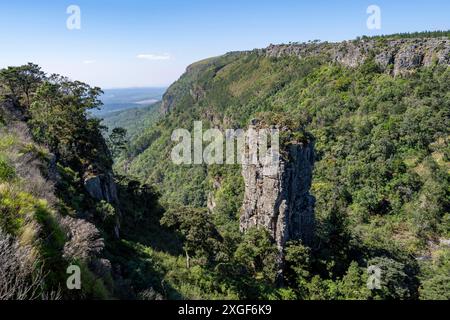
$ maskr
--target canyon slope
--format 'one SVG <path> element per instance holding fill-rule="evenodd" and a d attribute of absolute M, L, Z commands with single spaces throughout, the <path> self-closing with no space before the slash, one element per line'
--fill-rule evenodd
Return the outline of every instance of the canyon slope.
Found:
<path fill-rule="evenodd" d="M 376 260 L 387 268 L 397 265 L 405 276 L 405 291 L 394 293 L 405 298 L 415 298 L 423 288 L 417 284 L 425 278 L 411 270 L 429 270 L 438 265 L 435 252 L 448 252 L 444 245 L 449 237 L 448 212 L 448 150 L 450 41 L 446 33 L 432 35 L 426 34 L 398 35 L 359 39 L 337 43 L 318 42 L 271 45 L 266 48 L 227 54 L 194 63 L 165 93 L 161 106 L 161 119 L 136 138 L 115 165 L 117 171 L 137 178 L 156 187 L 165 206 L 182 213 L 186 208 L 208 208 L 208 218 L 222 236 L 236 237 L 240 230 L 245 232 L 237 237 L 235 251 L 249 237 L 256 236 L 251 227 L 262 227 L 283 252 L 298 239 L 310 249 L 313 261 L 307 282 L 315 275 L 324 281 L 337 281 L 357 269 L 361 277 L 368 264 Z M 297 150 L 300 160 L 291 157 L 280 172 L 280 179 L 273 181 L 258 174 L 258 168 L 243 168 L 239 165 L 176 165 L 167 161 L 174 143 L 170 139 L 172 130 L 182 128 L 192 131 L 194 121 L 203 121 L 204 129 L 248 129 L 254 119 L 262 119 L 268 124 L 289 128 L 285 138 L 288 145 L 302 142 L 306 149 Z M 313 221 L 306 230 L 299 227 L 300 216 Z M 288 275 L 296 270 L 287 260 Z M 360 290 L 361 296 L 374 294 Z M 314 164 L 311 159 L 307 154 L 314 154 Z M 284 202 L 286 210 L 279 208 Z"/>

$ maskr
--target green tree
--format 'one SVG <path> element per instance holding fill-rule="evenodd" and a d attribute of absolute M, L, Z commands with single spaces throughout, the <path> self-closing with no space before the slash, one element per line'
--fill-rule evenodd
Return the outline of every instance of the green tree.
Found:
<path fill-rule="evenodd" d="M 170 227 L 176 228 L 182 236 L 184 242 L 183 246 L 186 256 L 186 264 L 189 269 L 191 262 L 191 257 L 195 257 L 199 263 L 203 265 L 212 264 L 216 259 L 216 255 L 222 250 L 220 249 L 222 238 L 211 221 L 206 209 L 200 209 L 184 207 L 179 209 L 170 209 L 166 211 L 161 219 L 161 224 Z"/>
<path fill-rule="evenodd" d="M 28 108 L 31 104 L 32 95 L 36 90 L 39 85 L 45 78 L 45 74 L 38 65 L 31 63 L 27 63 L 29 64 L 17 67 L 9 67 L 0 71 L 0 80 L 7 88 L 15 101 L 19 102 L 20 97 L 24 95 L 25 101 L 25 106 Z"/>
<path fill-rule="evenodd" d="M 86 84 L 78 81 L 72 81 L 58 75 L 53 75 L 38 87 L 30 109 L 31 120 L 29 122 L 34 136 L 37 141 L 46 145 L 55 153 L 60 161 L 71 164 L 76 168 L 86 167 L 93 163 L 101 163 L 106 167 L 112 165 L 106 156 L 106 146 L 100 132 L 101 127 L 98 119 L 89 118 L 87 114 L 88 110 L 98 107 L 102 104 L 98 97 L 101 93 L 100 88 L 93 88 Z"/>
<path fill-rule="evenodd" d="M 121 153 L 125 151 L 127 147 L 128 142 L 127 135 L 127 130 L 123 128 L 119 127 L 118 128 L 114 128 L 109 136 L 108 141 L 109 148 L 113 156 L 113 158 L 115 158 L 121 155 Z"/>
<path fill-rule="evenodd" d="M 429 300 L 450 300 L 450 249 L 446 248 L 435 253 L 437 257 L 424 267 L 423 278 L 419 291 L 420 295 L 420 299 Z"/>
<path fill-rule="evenodd" d="M 265 279 L 271 283 L 275 282 L 279 265 L 278 259 L 279 253 L 267 230 L 262 228 L 252 228 L 247 230 L 235 253 L 235 257 L 236 261 L 246 267 L 252 273 L 255 278 L 261 278 Z"/>
<path fill-rule="evenodd" d="M 375 266 L 381 269 L 380 288 L 372 290 L 372 297 L 375 299 L 412 299 L 417 298 L 417 289 L 418 280 L 415 275 L 407 264 L 395 260 L 387 257 L 377 257 L 369 260 L 368 263 L 369 266 Z"/>
<path fill-rule="evenodd" d="M 284 259 L 285 259 L 285 267 L 284 276 L 286 280 L 287 285 L 293 288 L 297 291 L 300 298 L 305 299 L 308 297 L 308 284 L 311 279 L 312 275 L 311 256 L 310 248 L 303 246 L 300 241 L 291 241 L 286 244 Z"/>
<path fill-rule="evenodd" d="M 367 287 L 367 275 L 366 268 L 360 268 L 357 262 L 353 261 L 350 265 L 345 275 L 339 283 L 339 293 L 343 299 L 348 300 L 367 300 L 370 296 L 370 291 Z"/>

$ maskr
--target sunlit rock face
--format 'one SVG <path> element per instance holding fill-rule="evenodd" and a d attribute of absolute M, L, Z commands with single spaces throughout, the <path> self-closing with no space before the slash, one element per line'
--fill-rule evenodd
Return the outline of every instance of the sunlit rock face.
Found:
<path fill-rule="evenodd" d="M 301 239 L 304 244 L 310 244 L 314 234 L 314 198 L 310 193 L 314 160 L 314 148 L 313 143 L 299 143 L 289 145 L 281 157 L 276 167 L 266 171 L 263 164 L 243 164 L 242 169 L 245 185 L 245 192 L 240 223 L 240 228 L 243 232 L 252 227 L 263 227 L 267 229 L 276 243 L 281 252 L 288 240 Z"/>
<path fill-rule="evenodd" d="M 330 43 L 324 42 L 301 44 L 292 43 L 294 44 L 271 45 L 265 49 L 261 49 L 260 52 L 270 57 L 297 56 L 299 59 L 311 56 L 324 56 L 330 61 L 336 62 L 348 67 L 356 67 L 364 63 L 368 58 L 373 57 L 381 70 L 396 76 L 407 73 L 423 66 L 430 66 L 434 64 L 450 65 L 450 40 L 447 38 L 441 38 L 379 39 L 372 39 L 370 38 L 357 41 L 346 41 L 339 43 Z"/>

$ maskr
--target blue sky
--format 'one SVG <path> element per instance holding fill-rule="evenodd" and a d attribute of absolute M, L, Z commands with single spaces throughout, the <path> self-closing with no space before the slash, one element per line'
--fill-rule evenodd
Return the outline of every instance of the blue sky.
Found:
<path fill-rule="evenodd" d="M 373 0 L 369 1 L 361 0 L 316 0 L 312 1 L 292 0 L 140 0 L 117 1 L 113 0 L 20 0 L 10 1 L 0 0 L 0 67 L 22 64 L 31 61 L 40 64 L 48 73 L 58 73 L 105 88 L 145 86 L 165 86 L 176 80 L 191 62 L 232 51 L 265 47 L 271 43 L 278 43 L 319 39 L 330 41 L 352 39 L 360 35 L 368 35 L 429 30 L 450 30 L 450 1 L 446 0 Z M 81 7 L 81 30 L 68 30 L 65 23 L 69 16 L 66 12 L 67 7 L 72 4 Z M 367 7 L 373 4 L 381 8 L 381 30 L 369 30 L 366 25 L 367 17 Z"/>

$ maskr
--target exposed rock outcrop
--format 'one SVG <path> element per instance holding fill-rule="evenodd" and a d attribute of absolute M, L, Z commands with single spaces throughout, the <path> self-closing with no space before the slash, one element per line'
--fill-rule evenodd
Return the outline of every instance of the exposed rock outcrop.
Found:
<path fill-rule="evenodd" d="M 91 197 L 99 201 L 103 200 L 109 203 L 114 204 L 118 204 L 117 188 L 113 178 L 111 174 L 107 173 L 108 174 L 104 174 L 93 176 L 87 177 L 84 181 L 85 188 Z"/>
<path fill-rule="evenodd" d="M 357 41 L 346 41 L 339 43 L 313 43 L 293 44 L 271 45 L 265 49 L 259 50 L 261 54 L 271 57 L 296 56 L 300 58 L 304 58 L 310 56 L 326 56 L 328 61 L 334 61 L 349 67 L 356 67 L 364 63 L 373 54 L 375 60 L 382 70 L 392 73 L 395 75 L 400 75 L 422 66 L 430 66 L 434 63 L 446 65 L 450 65 L 450 41 L 448 38 L 392 39 L 376 39 L 370 38 Z M 391 64 L 393 68 L 388 68 Z"/>
<path fill-rule="evenodd" d="M 347 67 L 354 68 L 359 66 L 372 56 L 381 70 L 394 76 L 402 75 L 422 66 L 430 66 L 434 64 L 450 65 L 450 39 L 446 37 L 426 38 L 408 38 L 400 39 L 385 37 L 387 38 L 366 38 L 335 43 L 327 42 L 290 43 L 288 44 L 270 45 L 266 48 L 243 51 L 230 52 L 221 57 L 238 57 L 242 55 L 255 54 L 273 58 L 279 58 L 287 56 L 295 56 L 301 59 L 308 57 L 322 57 L 325 61 L 339 63 Z M 168 114 L 178 103 L 189 104 L 189 102 L 178 100 L 182 97 L 190 99 L 190 103 L 194 103 L 205 96 L 206 89 L 198 84 L 199 75 L 210 67 L 215 66 L 215 73 L 222 67 L 214 65 L 216 58 L 212 58 L 197 62 L 189 66 L 181 78 L 169 87 L 163 97 L 160 110 L 161 114 Z"/>
<path fill-rule="evenodd" d="M 161 105 L 160 110 L 163 115 L 168 113 L 171 109 L 174 102 L 174 95 L 171 94 L 168 89 L 168 91 L 164 94 L 163 99 Z"/>
<path fill-rule="evenodd" d="M 309 192 L 311 185 L 314 160 L 314 150 L 313 143 L 304 144 L 296 143 L 288 146 L 274 170 L 264 170 L 264 164 L 243 164 L 242 169 L 245 185 L 245 192 L 240 223 L 240 230 L 244 231 L 252 227 L 263 227 L 267 229 L 275 241 L 280 251 L 284 248 L 287 241 L 300 238 L 305 244 L 310 244 L 314 234 L 314 207 L 315 199 Z"/>
<path fill-rule="evenodd" d="M 105 201 L 115 206 L 115 208 L 117 215 L 115 219 L 114 231 L 114 235 L 117 239 L 120 238 L 120 221 L 121 213 L 118 207 L 119 201 L 117 191 L 117 187 L 112 174 L 110 173 L 103 174 L 92 176 L 88 176 L 84 181 L 84 185 L 87 192 L 90 196 L 96 200 L 101 201 Z"/>

